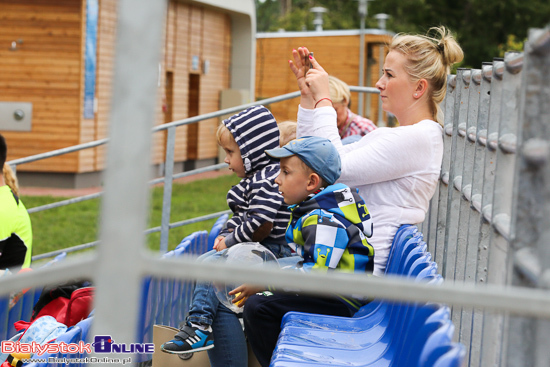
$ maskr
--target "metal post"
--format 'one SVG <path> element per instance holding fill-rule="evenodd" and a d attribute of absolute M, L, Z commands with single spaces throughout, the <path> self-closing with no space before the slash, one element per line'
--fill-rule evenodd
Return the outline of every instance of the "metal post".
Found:
<path fill-rule="evenodd" d="M 365 26 L 365 19 L 367 15 L 368 9 L 368 0 L 359 0 L 359 6 L 358 10 L 360 18 L 360 29 L 359 66 L 359 81 L 358 86 L 364 86 L 364 78 L 365 56 L 365 40 L 364 32 Z M 359 92 L 358 107 L 358 114 L 363 117 L 364 94 Z"/>
<path fill-rule="evenodd" d="M 383 73 L 383 68 L 385 53 L 385 45 L 380 43 L 379 48 L 379 77 L 381 77 Z M 382 101 L 380 95 L 378 98 L 379 103 L 378 104 L 378 116 L 377 125 L 380 126 L 386 126 L 386 122 L 383 120 L 383 116 Z"/>
<path fill-rule="evenodd" d="M 165 19 L 166 1 L 121 0 L 118 5 L 116 53 L 110 131 L 110 144 L 108 150 L 104 200 L 102 202 L 100 232 L 101 243 L 98 247 L 94 281 L 96 288 L 94 300 L 95 318 L 90 335 L 108 335 L 118 343 L 133 343 L 137 338 L 138 311 L 142 275 L 146 266 L 143 255 L 145 240 L 143 233 L 146 223 L 148 208 L 151 148 L 151 128 L 153 123 L 157 89 L 157 72 L 162 42 L 162 25 Z M 128 357 L 120 353 L 114 353 L 109 357 L 120 358 Z"/>
<path fill-rule="evenodd" d="M 464 211 L 460 209 L 463 203 L 462 196 L 462 190 L 467 182 L 467 174 L 464 167 L 465 155 L 465 141 L 467 126 L 467 122 L 470 100 L 469 90 L 471 82 L 471 70 L 467 69 L 459 69 L 457 72 L 457 97 L 455 100 L 455 112 L 453 124 L 452 148 L 447 210 L 449 210 L 447 218 L 445 238 L 446 248 L 446 253 L 443 262 L 443 275 L 445 279 L 463 281 L 463 276 L 460 263 L 464 252 L 464 244 L 463 237 L 460 230 L 460 225 L 463 221 Z M 455 325 L 460 325 L 461 309 L 455 306 L 452 310 L 452 320 Z"/>
<path fill-rule="evenodd" d="M 502 59 L 495 59 L 490 66 L 490 75 L 491 79 L 489 112 L 487 132 L 479 131 L 479 141 L 485 140 L 485 154 L 483 176 L 483 182 L 481 202 L 481 226 L 478 239 L 479 245 L 476 278 L 477 284 L 483 285 L 488 283 L 489 248 L 491 243 L 492 233 L 493 196 L 497 156 L 496 152 L 499 132 L 500 112 L 502 101 L 502 92 L 504 69 L 504 63 Z M 483 312 L 474 316 L 474 320 L 472 342 L 480 340 L 476 347 L 472 347 L 470 355 L 470 367 L 483 366 L 481 358 L 485 348 L 485 361 L 489 360 L 488 350 L 493 348 L 501 341 L 491 334 L 492 325 L 494 325 L 496 319 L 494 315 L 487 312 Z M 484 68 L 484 74 L 488 76 L 488 70 Z"/>
<path fill-rule="evenodd" d="M 443 141 L 444 139 L 444 149 L 439 188 L 439 192 L 437 210 L 437 219 L 434 223 L 436 229 L 435 236 L 432 237 L 434 252 L 432 253 L 436 262 L 440 267 L 443 274 L 443 262 L 446 245 L 445 244 L 445 228 L 448 210 L 447 210 L 449 190 L 449 183 L 451 160 L 451 154 L 453 125 L 455 110 L 455 99 L 457 94 L 456 87 L 457 80 L 456 75 L 449 75 L 447 82 L 447 91 L 445 99 L 444 130 Z"/>
<path fill-rule="evenodd" d="M 167 132 L 167 136 L 164 179 L 163 202 L 162 211 L 160 245 L 160 252 L 165 253 L 168 249 L 169 231 L 171 208 L 172 186 L 175 148 L 176 126 L 171 126 Z"/>
<path fill-rule="evenodd" d="M 514 181 L 513 176 L 515 171 L 519 112 L 519 96 L 521 84 L 522 55 L 517 53 L 506 53 L 504 61 L 502 73 L 502 102 L 500 106 L 499 119 L 500 120 L 496 154 L 497 158 L 495 172 L 491 220 L 494 231 L 491 232 L 489 247 L 489 256 L 487 270 L 489 283 L 502 285 L 509 284 L 511 270 L 510 247 L 514 237 L 514 231 L 513 224 L 510 219 L 514 198 Z M 489 313 L 484 317 L 481 365 L 486 366 L 501 363 L 506 353 L 506 338 L 509 331 L 507 315 L 500 315 L 496 316 Z M 516 63 L 521 60 L 520 65 Z"/>
<path fill-rule="evenodd" d="M 489 113 L 489 108 L 491 101 L 491 95 L 492 63 L 484 63 L 479 78 L 480 87 L 479 94 L 479 105 L 475 135 L 475 151 L 474 156 L 473 179 L 471 194 L 471 209 L 468 227 L 467 247 L 473 257 L 469 256 L 465 273 L 467 280 L 472 281 L 479 282 L 481 276 L 485 277 L 485 273 L 479 273 L 479 261 L 482 256 L 486 259 L 486 252 L 481 245 L 481 241 L 479 241 L 483 218 L 482 217 L 482 193 L 484 182 L 484 168 L 486 154 L 487 132 Z M 473 309 L 470 324 L 471 331 L 469 337 L 462 331 L 463 338 L 469 338 L 469 342 L 463 339 L 470 352 L 468 356 L 470 361 L 470 367 L 478 366 L 481 346 L 481 342 L 483 313 L 481 309 Z M 469 316 L 463 314 L 463 324 L 462 329 L 468 327 L 465 321 Z M 477 83 L 478 77 L 474 77 L 474 83 Z M 469 133 L 468 137 L 471 138 Z"/>
<path fill-rule="evenodd" d="M 512 212 L 512 221 L 516 223 L 515 227 L 516 231 L 513 254 L 515 270 L 512 274 L 512 283 L 522 286 L 546 289 L 550 288 L 550 253 L 548 243 L 550 239 L 550 168 L 549 164 L 550 150 L 550 136 L 547 125 L 550 120 L 550 43 L 550 29 L 543 30 L 530 30 L 528 41 L 525 46 L 524 73 L 524 82 L 521 91 L 519 149 L 518 162 L 515 173 L 517 180 L 518 201 Z M 513 330 L 508 341 L 507 355 L 505 356 L 506 366 L 529 366 L 540 367 L 550 365 L 550 350 L 547 345 L 550 332 L 550 325 L 549 321 L 514 317 L 510 319 L 510 330 Z"/>
<path fill-rule="evenodd" d="M 468 90 L 470 69 L 457 69 L 457 80 L 455 102 L 454 109 L 451 153 L 450 162 L 449 181 L 447 210 L 448 214 L 446 219 L 445 232 L 445 252 L 442 265 L 442 274 L 444 278 L 450 280 L 455 278 L 456 259 L 458 255 L 457 251 L 458 231 L 462 182 L 464 151 L 464 143 L 460 136 L 463 132 L 465 135 L 469 95 Z M 456 317 L 454 311 L 452 316 Z"/>
<path fill-rule="evenodd" d="M 472 230 L 478 232 L 477 228 L 470 228 L 469 223 L 476 218 L 471 209 L 472 198 L 474 191 L 474 176 L 477 172 L 474 169 L 476 158 L 477 124 L 479 119 L 481 76 L 481 69 L 475 69 L 471 71 L 469 89 L 469 104 L 465 134 L 463 138 L 464 142 L 464 163 L 462 183 L 462 199 L 460 205 L 460 209 L 456 268 L 455 279 L 467 282 L 475 282 L 475 277 L 477 254 L 477 246 L 468 246 L 468 241 L 469 231 Z M 462 312 L 460 318 L 460 324 L 457 325 L 459 342 L 463 343 L 468 350 L 470 345 L 472 320 L 472 308 L 462 308 Z M 479 223 L 479 216 L 476 222 Z"/>

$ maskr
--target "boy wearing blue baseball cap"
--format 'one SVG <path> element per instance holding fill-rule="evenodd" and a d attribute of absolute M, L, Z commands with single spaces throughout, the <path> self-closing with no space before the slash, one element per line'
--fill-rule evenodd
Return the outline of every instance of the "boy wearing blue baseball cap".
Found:
<path fill-rule="evenodd" d="M 275 181 L 278 185 L 285 202 L 291 211 L 291 218 L 286 231 L 286 239 L 290 246 L 303 257 L 302 271 L 328 271 L 363 272 L 372 273 L 374 264 L 374 250 L 367 240 L 372 234 L 372 220 L 365 203 L 356 190 L 340 183 L 335 184 L 341 173 L 340 155 L 328 139 L 316 137 L 304 137 L 290 142 L 283 147 L 267 150 L 265 154 L 280 160 L 281 172 Z M 289 311 L 294 311 L 350 317 L 365 303 L 361 300 L 343 296 L 327 297 L 317 297 L 294 293 L 269 291 L 253 294 L 257 289 L 244 285 L 233 290 L 230 294 L 242 293 L 234 301 L 246 300 L 243 316 L 246 334 L 251 347 L 262 366 L 268 366 L 279 335 L 282 317 Z"/>

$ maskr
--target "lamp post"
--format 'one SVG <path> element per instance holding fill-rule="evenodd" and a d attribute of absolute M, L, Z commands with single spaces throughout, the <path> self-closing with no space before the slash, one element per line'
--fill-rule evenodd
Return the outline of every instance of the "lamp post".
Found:
<path fill-rule="evenodd" d="M 314 7 L 309 10 L 315 15 L 313 22 L 313 23 L 315 27 L 315 31 L 319 32 L 323 30 L 323 17 L 322 19 L 323 13 L 327 13 L 327 9 L 323 7 Z"/>
<path fill-rule="evenodd" d="M 360 18 L 360 48 L 359 71 L 359 85 L 360 87 L 364 86 L 364 78 L 365 56 L 365 43 L 364 38 L 365 20 L 368 13 L 368 2 L 373 0 L 357 0 L 359 4 L 358 11 Z M 363 102 L 364 98 L 363 93 L 359 93 L 360 97 L 358 103 L 358 114 L 363 116 Z"/>
<path fill-rule="evenodd" d="M 382 30 L 386 30 L 386 21 L 391 17 L 387 14 L 383 13 L 380 13 L 375 15 L 375 18 L 378 22 L 378 28 Z"/>

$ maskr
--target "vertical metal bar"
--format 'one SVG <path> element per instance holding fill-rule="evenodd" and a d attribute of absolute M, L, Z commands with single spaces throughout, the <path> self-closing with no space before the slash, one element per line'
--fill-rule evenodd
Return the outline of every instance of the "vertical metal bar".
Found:
<path fill-rule="evenodd" d="M 492 63 L 483 63 L 480 80 L 479 105 L 477 120 L 477 126 L 475 140 L 475 151 L 471 197 L 471 209 L 468 227 L 469 228 L 467 244 L 469 250 L 475 250 L 473 259 L 469 257 L 465 274 L 467 279 L 471 281 L 479 282 L 478 275 L 478 262 L 480 255 L 483 251 L 479 240 L 482 220 L 482 194 L 484 179 L 484 168 L 486 152 L 487 136 L 487 131 L 489 116 L 489 109 L 491 98 Z M 474 309 L 472 311 L 470 330 L 469 351 L 468 359 L 470 367 L 478 366 L 480 353 L 483 313 L 481 309 Z M 463 325 L 467 318 L 463 314 Z"/>
<path fill-rule="evenodd" d="M 175 147 L 176 127 L 172 125 L 167 132 L 167 137 L 165 157 L 164 185 L 163 192 L 163 201 L 161 223 L 160 252 L 162 253 L 166 253 L 168 249 L 169 233 L 169 229 L 171 209 L 172 188 L 173 176 L 174 161 Z"/>
<path fill-rule="evenodd" d="M 364 86 L 364 79 L 365 57 L 365 34 L 364 30 L 365 24 L 365 19 L 366 13 L 365 15 L 361 14 L 360 19 L 360 41 L 359 54 L 360 52 L 359 59 L 359 85 L 360 87 Z M 363 108 L 365 95 L 363 92 L 359 92 L 358 107 L 358 114 L 363 117 Z"/>
<path fill-rule="evenodd" d="M 365 70 L 366 74 L 366 80 L 365 82 L 366 86 L 373 86 L 372 73 L 372 58 L 368 59 L 369 52 L 372 52 L 372 44 L 366 51 L 366 66 Z M 371 115 L 372 111 L 372 95 L 369 93 L 365 93 L 361 100 L 365 102 L 364 114 L 363 116 L 368 118 L 374 121 L 374 117 Z M 360 92 L 358 96 L 363 96 Z"/>
<path fill-rule="evenodd" d="M 503 59 L 495 59 L 492 64 L 489 115 L 487 130 L 487 136 L 484 166 L 484 173 L 482 195 L 482 216 L 481 229 L 479 235 L 479 247 L 480 251 L 478 255 L 477 268 L 477 282 L 480 284 L 487 284 L 489 256 L 489 250 L 492 234 L 493 195 L 495 172 L 497 157 L 496 151 L 498 144 L 500 113 L 502 101 L 502 93 L 504 66 Z M 472 353 L 470 357 L 470 364 L 472 367 L 479 366 L 485 366 L 481 363 L 486 362 L 493 358 L 492 365 L 496 364 L 494 354 L 489 351 L 496 349 L 500 342 L 500 339 L 495 339 L 493 327 L 496 320 L 492 314 L 485 312 L 475 320 L 473 331 L 476 340 L 478 336 L 483 340 L 479 344 L 479 355 Z"/>
<path fill-rule="evenodd" d="M 491 234 L 489 248 L 488 282 L 501 285 L 507 284 L 512 271 L 510 253 L 510 244 L 514 235 L 514 229 L 510 220 L 513 202 L 514 202 L 513 177 L 515 170 L 516 156 L 514 152 L 517 141 L 519 110 L 519 98 L 521 87 L 521 68 L 518 70 L 511 67 L 510 63 L 518 53 L 507 53 L 504 60 L 504 64 L 498 144 L 493 197 L 492 225 L 494 230 Z M 482 352 L 482 366 L 490 365 L 496 363 L 501 363 L 503 357 L 506 353 L 505 349 L 508 330 L 508 315 L 492 315 L 484 318 Z"/>
<path fill-rule="evenodd" d="M 437 185 L 433 196 L 429 203 L 429 207 L 425 219 L 423 223 L 423 228 L 424 240 L 428 246 L 428 250 L 434 257 L 435 251 L 435 240 L 434 242 L 436 228 L 434 222 L 438 221 L 437 220 L 437 216 L 439 192 L 439 185 Z"/>
<path fill-rule="evenodd" d="M 444 254 L 446 251 L 445 234 L 447 211 L 451 157 L 452 137 L 456 91 L 456 75 L 449 75 L 447 82 L 447 90 L 445 100 L 444 131 L 443 139 L 444 141 L 444 151 L 442 163 L 441 173 L 438 197 L 437 219 L 434 224 L 436 229 L 435 236 L 433 240 L 435 244 L 435 249 L 432 254 L 440 268 L 441 273 L 443 273 L 443 264 Z"/>
<path fill-rule="evenodd" d="M 383 75 L 384 54 L 385 47 L 382 43 L 379 47 L 379 77 Z M 380 126 L 387 126 L 386 122 L 383 121 L 383 117 L 382 102 L 380 96 L 378 96 L 378 120 L 377 125 Z"/>
<path fill-rule="evenodd" d="M 529 32 L 528 41 L 525 46 L 523 80 L 521 93 L 520 116 L 521 133 L 517 136 L 521 142 L 515 176 L 518 180 L 516 188 L 518 192 L 517 203 L 512 210 L 512 222 L 516 223 L 515 228 L 514 255 L 515 270 L 512 275 L 512 284 L 528 287 L 549 288 L 550 254 L 548 243 L 550 239 L 550 168 L 549 164 L 550 150 L 550 131 L 547 126 L 550 119 L 550 41 L 550 30 L 533 30 Z M 509 338 L 506 358 L 507 366 L 531 366 L 540 367 L 550 365 L 550 349 L 547 344 L 550 333 L 550 325 L 549 321 L 512 317 L 510 321 L 510 329 L 515 331 Z"/>
<path fill-rule="evenodd" d="M 481 69 L 473 69 L 471 73 L 470 79 L 468 111 L 464 141 L 464 160 L 462 186 L 462 198 L 460 206 L 457 253 L 457 264 L 455 276 L 455 280 L 462 280 L 466 282 L 474 282 L 477 256 L 477 246 L 468 246 L 468 237 L 470 228 L 469 223 L 472 216 L 471 207 L 473 190 L 474 166 L 476 149 L 477 125 L 480 101 Z M 465 345 L 468 350 L 471 336 L 472 308 L 463 307 L 460 318 L 460 324 L 456 325 L 458 328 L 458 335 L 459 341 Z"/>
<path fill-rule="evenodd" d="M 465 75 L 470 73 L 470 70 L 460 68 L 457 72 L 457 79 L 455 103 L 455 111 L 453 125 L 450 173 L 446 223 L 445 228 L 445 244 L 446 244 L 443 262 L 442 274 L 445 279 L 454 280 L 457 254 L 458 227 L 460 210 L 459 209 L 461 197 L 462 177 L 464 154 L 464 141 L 460 134 L 465 131 L 466 127 L 467 112 L 469 95 L 468 91 L 469 85 L 469 78 L 465 78 Z"/>
<path fill-rule="evenodd" d="M 97 290 L 94 299 L 95 317 L 90 335 L 109 335 L 118 343 L 133 343 L 137 338 L 138 312 L 141 278 L 146 265 L 143 256 L 145 239 L 143 233 L 147 219 L 149 191 L 147 182 L 150 176 L 151 129 L 153 123 L 157 89 L 157 69 L 161 51 L 162 27 L 165 17 L 166 1 L 121 0 L 118 5 L 116 53 L 110 131 L 105 182 L 105 194 L 102 203 L 100 233 L 101 242 L 97 252 L 97 271 L 94 281 Z M 121 359 L 125 357 L 122 353 L 114 353 L 109 356 Z"/>
<path fill-rule="evenodd" d="M 445 266 L 444 278 L 450 280 L 463 280 L 463 275 L 461 270 L 462 254 L 464 251 L 464 245 L 463 240 L 459 242 L 460 234 L 461 213 L 462 191 L 464 179 L 464 169 L 465 145 L 469 103 L 469 93 L 471 77 L 471 70 L 467 69 L 460 69 L 457 73 L 457 91 L 459 92 L 460 98 L 455 101 L 455 106 L 456 110 L 454 118 L 453 139 L 451 166 L 449 188 L 449 199 L 445 242 L 447 246 L 447 255 L 444 260 L 444 268 Z M 452 320 L 455 325 L 460 325 L 461 311 L 461 307 L 453 307 L 452 312 Z M 457 332 L 455 339 L 459 336 Z"/>

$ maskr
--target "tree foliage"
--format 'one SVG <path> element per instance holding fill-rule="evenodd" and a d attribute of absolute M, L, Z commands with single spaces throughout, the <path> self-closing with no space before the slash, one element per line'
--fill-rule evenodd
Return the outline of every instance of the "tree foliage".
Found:
<path fill-rule="evenodd" d="M 367 28 L 378 28 L 374 15 L 380 13 L 390 14 L 386 29 L 396 32 L 417 33 L 425 33 L 430 27 L 444 25 L 453 31 L 465 52 L 464 66 L 480 68 L 482 61 L 489 61 L 498 56 L 509 47 L 514 48 L 525 39 L 529 28 L 539 28 L 547 26 L 550 19 L 550 2 L 546 0 L 533 0 L 529 1 L 519 0 L 465 0 L 459 1 L 437 0 L 377 0 L 368 2 Z M 290 31 L 303 30 L 313 30 L 313 15 L 309 10 L 315 6 L 322 6 L 329 10 L 324 16 L 324 29 L 358 29 L 360 22 L 358 11 L 358 2 L 354 0 L 293 0 L 291 10 L 285 15 L 281 14 L 278 0 L 255 0 L 257 5 L 257 27 L 259 32 L 275 31 L 282 29 Z"/>

